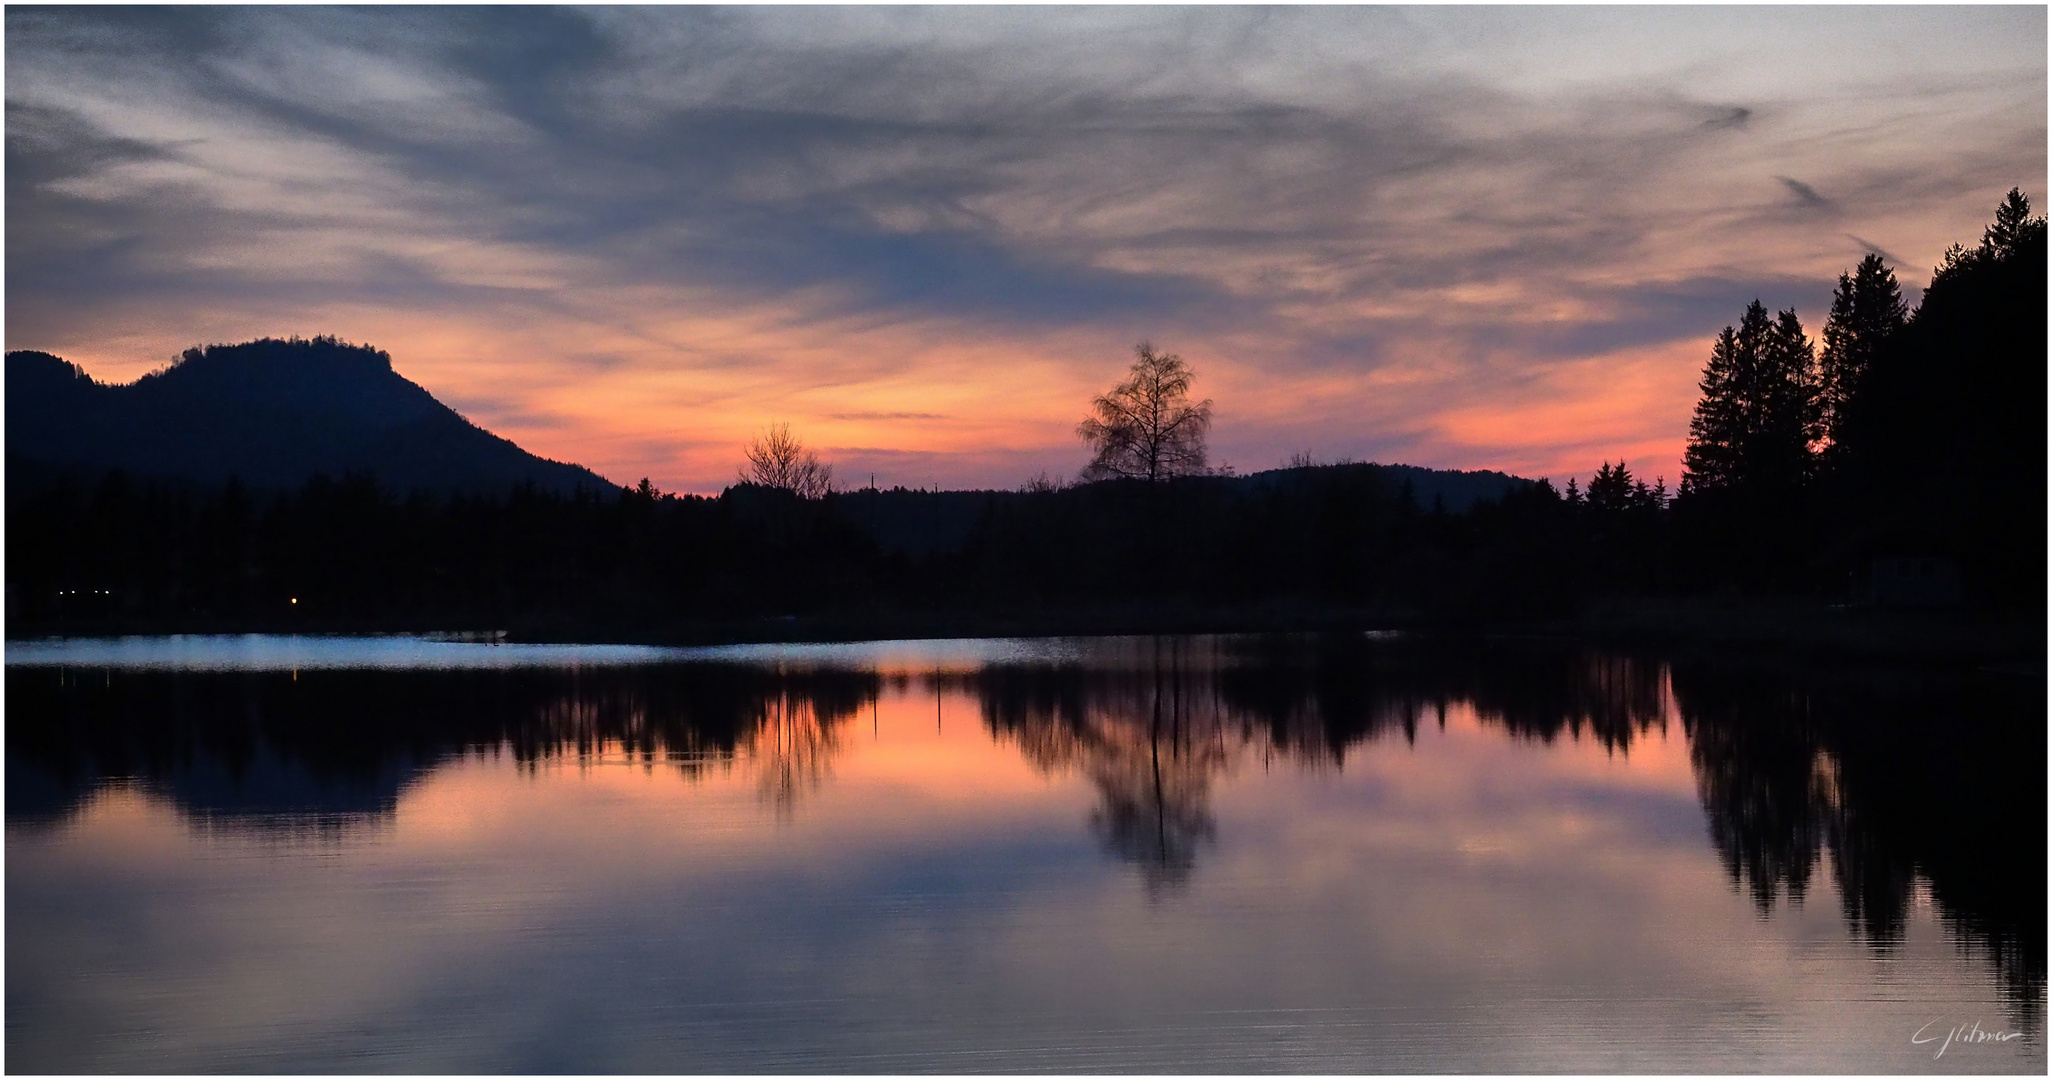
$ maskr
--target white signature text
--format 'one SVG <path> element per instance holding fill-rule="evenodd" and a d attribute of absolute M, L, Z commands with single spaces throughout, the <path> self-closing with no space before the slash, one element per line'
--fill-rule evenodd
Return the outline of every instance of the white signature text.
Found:
<path fill-rule="evenodd" d="M 1936 1026 L 1945 1021 L 1941 1019 L 1930 1022 L 1913 1034 L 1910 1041 L 1914 1045 L 1939 1044 L 1933 1060 L 1941 1058 L 1946 1050 L 1956 1042 L 1961 1044 L 2002 1043 L 2021 1037 L 2022 1031 L 1983 1031 L 1977 1019 L 1970 1024 L 1956 1024 L 1941 1034 L 1932 1031 Z"/>

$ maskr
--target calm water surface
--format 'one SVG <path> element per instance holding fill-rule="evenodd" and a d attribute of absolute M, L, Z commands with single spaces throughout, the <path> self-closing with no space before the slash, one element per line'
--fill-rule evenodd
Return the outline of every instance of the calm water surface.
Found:
<path fill-rule="evenodd" d="M 193 638 L 7 644 L 6 1065 L 14 1072 L 1760 1071 L 2045 1072 L 2045 706 L 2042 677 L 1804 672 L 1535 646 L 1366 637 L 913 642 L 695 650 L 515 646 L 415 639 Z"/>

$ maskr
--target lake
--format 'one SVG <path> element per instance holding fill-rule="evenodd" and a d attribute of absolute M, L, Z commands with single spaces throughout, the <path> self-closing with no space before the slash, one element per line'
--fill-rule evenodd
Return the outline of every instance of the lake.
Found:
<path fill-rule="evenodd" d="M 909 642 L 702 649 L 513 645 L 451 639 L 240 637 L 6 643 L 6 1052 L 11 1072 L 1806 1072 L 2045 1072 L 2045 699 L 2043 674 L 1822 669 L 1545 644 L 1372 635 Z"/>

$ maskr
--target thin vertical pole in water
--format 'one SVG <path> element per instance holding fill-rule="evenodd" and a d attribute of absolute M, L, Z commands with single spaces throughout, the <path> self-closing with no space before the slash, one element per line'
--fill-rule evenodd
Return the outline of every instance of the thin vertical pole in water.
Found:
<path fill-rule="evenodd" d="M 1154 812 L 1157 824 L 1157 848 L 1162 867 L 1166 868 L 1170 862 L 1166 836 L 1166 811 L 1164 789 L 1160 763 L 1159 740 L 1161 725 L 1161 698 L 1159 654 L 1159 639 L 1156 638 L 1155 689 L 1153 704 L 1153 721 L 1150 738 L 1151 759 L 1154 785 Z"/>
<path fill-rule="evenodd" d="M 942 735 L 941 721 L 942 717 L 942 695 L 941 668 L 937 661 L 935 675 L 936 697 L 936 724 L 937 736 Z"/>
<path fill-rule="evenodd" d="M 1183 733 L 1181 726 L 1182 717 L 1181 704 L 1182 673 L 1180 667 L 1180 639 L 1171 639 L 1171 691 L 1173 695 L 1172 706 L 1172 750 L 1179 758 Z"/>

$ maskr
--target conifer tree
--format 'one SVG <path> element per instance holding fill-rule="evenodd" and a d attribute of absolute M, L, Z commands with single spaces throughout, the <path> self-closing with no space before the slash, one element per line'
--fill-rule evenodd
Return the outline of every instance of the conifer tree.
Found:
<path fill-rule="evenodd" d="M 2012 188 L 2001 206 L 1997 208 L 1995 221 L 1985 228 L 1981 250 L 1996 259 L 2008 258 L 2018 250 L 2034 226 L 2041 231 L 2044 227 L 2043 218 L 2033 220 L 2030 213 L 2031 207 L 2027 196 L 2018 188 Z"/>
<path fill-rule="evenodd" d="M 1625 509 L 1633 503 L 1633 479 L 1624 461 L 1620 460 L 1614 467 L 1607 462 L 1602 463 L 1589 484 L 1587 498 L 1592 509 L 1616 511 Z"/>
<path fill-rule="evenodd" d="M 1759 417 L 1754 444 L 1743 457 L 1743 470 L 1752 483 L 1787 492 L 1805 485 L 1812 476 L 1813 447 L 1821 436 L 1816 353 L 1793 309 L 1781 311 L 1767 337 L 1762 357 Z"/>
<path fill-rule="evenodd" d="M 1886 340 L 1849 404 L 1843 449 L 1832 448 L 1838 513 L 1848 525 L 1870 534 L 1913 537 L 1916 544 L 1958 557 L 1970 597 L 1999 607 L 2042 605 L 2045 592 L 2046 301 L 2046 226 L 2022 191 L 2012 189 L 2000 202 L 1976 247 L 1951 246 L 1935 269 L 1914 313 Z"/>
<path fill-rule="evenodd" d="M 1727 487 L 1733 472 L 1732 451 L 1737 441 L 1738 405 L 1734 385 L 1737 346 L 1734 328 L 1727 326 L 1713 343 L 1712 354 L 1699 383 L 1700 396 L 1690 423 L 1689 441 L 1685 450 L 1681 486 L 1685 494 Z"/>
<path fill-rule="evenodd" d="M 1700 384 L 1702 395 L 1690 426 L 1690 441 L 1684 456 L 1683 492 L 1688 493 L 1731 488 L 1788 490 L 1801 485 L 1810 474 L 1811 446 L 1818 434 L 1815 352 L 1792 309 L 1771 320 L 1758 299 L 1749 304 L 1737 328 L 1727 327 L 1718 338 Z"/>
<path fill-rule="evenodd" d="M 1954 282 L 1974 269 L 2010 260 L 2019 253 L 2043 243 L 2046 227 L 2046 217 L 2030 217 L 2031 203 L 2020 189 L 2012 188 L 1996 211 L 1995 220 L 1985 228 L 1981 244 L 1972 250 L 1955 242 L 1944 254 L 1925 292 L 1924 303 L 1928 305 L 1934 292 L 1943 292 Z"/>
<path fill-rule="evenodd" d="M 1718 337 L 1699 385 L 1701 394 L 1690 425 L 1690 439 L 1684 455 L 1683 492 L 1690 493 L 1727 488 L 1735 483 L 1739 470 L 1738 453 L 1747 440 L 1744 431 L 1757 361 L 1757 342 L 1765 331 L 1765 309 L 1757 300 L 1749 306 L 1741 323 L 1747 332 L 1742 339 L 1739 330 L 1728 325 Z"/>
<path fill-rule="evenodd" d="M 1849 404 L 1855 399 L 1881 345 L 1904 325 L 1908 312 L 1893 273 L 1878 255 L 1869 254 L 1851 274 L 1841 274 L 1823 332 L 1823 350 L 1819 365 L 1819 416 L 1827 457 L 1835 460 L 1846 433 Z"/>

